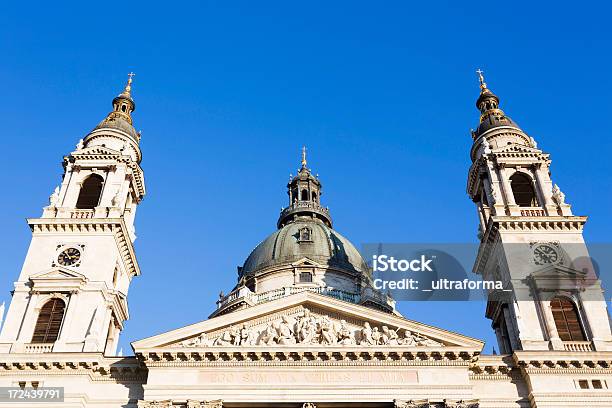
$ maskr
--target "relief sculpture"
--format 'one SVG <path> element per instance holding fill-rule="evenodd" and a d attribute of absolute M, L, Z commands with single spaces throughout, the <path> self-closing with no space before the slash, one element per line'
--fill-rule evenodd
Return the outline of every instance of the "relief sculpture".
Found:
<path fill-rule="evenodd" d="M 369 322 L 364 322 L 362 327 L 356 329 L 350 326 L 346 320 L 335 321 L 326 316 L 315 316 L 307 308 L 296 318 L 289 316 L 284 316 L 279 320 L 270 322 L 262 329 L 248 328 L 245 322 L 239 327 L 232 326 L 228 328 L 212 341 L 204 332 L 197 337 L 183 341 L 177 344 L 182 347 L 233 346 L 261 346 L 307 344 L 334 345 L 351 345 L 374 346 L 381 345 L 423 347 L 443 347 L 443 344 L 424 335 L 408 330 L 395 329 L 385 325 L 372 327 Z"/>

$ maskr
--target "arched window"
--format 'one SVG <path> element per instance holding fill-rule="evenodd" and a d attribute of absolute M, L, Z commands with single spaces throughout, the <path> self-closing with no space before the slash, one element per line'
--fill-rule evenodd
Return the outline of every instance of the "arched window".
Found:
<path fill-rule="evenodd" d="M 77 209 L 94 209 L 98 205 L 100 198 L 104 181 L 102 177 L 96 174 L 91 174 L 83 183 L 79 195 L 76 206 Z"/>
<path fill-rule="evenodd" d="M 536 197 L 532 182 L 532 181 L 527 175 L 517 172 L 510 177 L 511 184 L 511 188 L 515 199 L 516 204 L 522 207 L 533 207 L 538 205 L 536 199 Z"/>
<path fill-rule="evenodd" d="M 53 298 L 45 303 L 41 309 L 38 317 L 31 342 L 34 343 L 52 343 L 56 341 L 59 335 L 60 329 L 64 314 L 65 304 L 63 300 L 59 298 Z"/>
<path fill-rule="evenodd" d="M 304 201 L 308 201 L 308 191 L 305 189 L 301 191 L 301 200 Z"/>
<path fill-rule="evenodd" d="M 564 341 L 586 341 L 585 335 L 580 322 L 576 306 L 572 301 L 564 297 L 554 297 L 550 303 L 554 320 L 560 339 Z"/>
<path fill-rule="evenodd" d="M 312 195 L 312 200 L 313 202 L 317 202 L 317 194 L 313 192 Z"/>

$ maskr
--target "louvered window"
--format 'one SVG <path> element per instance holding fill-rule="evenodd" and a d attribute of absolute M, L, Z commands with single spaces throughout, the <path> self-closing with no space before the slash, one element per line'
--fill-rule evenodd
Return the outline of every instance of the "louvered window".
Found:
<path fill-rule="evenodd" d="M 560 339 L 564 341 L 585 341 L 586 339 L 579 318 L 576 306 L 572 301 L 564 297 L 556 297 L 551 300 L 551 307 L 554 320 Z"/>
<path fill-rule="evenodd" d="M 64 314 L 65 304 L 63 300 L 58 298 L 53 298 L 44 304 L 40 311 L 32 339 L 31 343 L 52 343 L 56 341 L 59 335 L 60 329 Z"/>

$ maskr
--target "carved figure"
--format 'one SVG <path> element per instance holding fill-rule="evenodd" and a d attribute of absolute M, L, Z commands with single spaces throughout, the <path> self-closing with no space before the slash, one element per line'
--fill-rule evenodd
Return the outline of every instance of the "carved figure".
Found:
<path fill-rule="evenodd" d="M 378 345 L 376 344 L 381 344 L 382 334 L 379 330 L 378 327 L 374 327 L 372 330 L 372 336 L 373 344 Z"/>
<path fill-rule="evenodd" d="M 219 346 L 229 346 L 233 344 L 232 333 L 228 330 L 227 330 L 222 333 L 222 335 L 215 340 L 214 345 Z"/>
<path fill-rule="evenodd" d="M 402 339 L 402 343 L 403 345 L 412 346 L 416 346 L 417 344 L 416 340 L 415 339 L 410 330 L 405 330 L 404 334 L 404 338 Z"/>
<path fill-rule="evenodd" d="M 273 326 L 274 325 L 268 325 L 260 334 L 258 344 L 261 345 L 272 345 L 276 343 L 276 340 L 277 332 Z"/>
<path fill-rule="evenodd" d="M 373 331 L 370 326 L 369 322 L 365 322 L 363 327 L 361 331 L 361 334 L 360 345 L 372 345 L 376 344 L 376 343 L 373 337 Z"/>
<path fill-rule="evenodd" d="M 179 346 L 184 347 L 191 347 L 210 346 L 210 341 L 207 336 L 206 333 L 201 333 L 198 337 L 194 338 L 188 339 L 180 343 L 179 342 Z"/>
<path fill-rule="evenodd" d="M 111 204 L 114 208 L 115 207 L 118 205 L 121 193 L 121 187 L 119 187 L 116 193 L 111 200 Z"/>
<path fill-rule="evenodd" d="M 300 319 L 298 323 L 297 338 L 298 342 L 308 344 L 312 343 L 317 332 L 317 327 L 316 318 L 310 314 L 309 310 L 305 308 L 303 316 Z"/>
<path fill-rule="evenodd" d="M 278 344 L 284 345 L 291 344 L 295 344 L 296 340 L 293 331 L 293 324 L 288 316 L 283 316 L 281 322 L 277 328 L 277 340 Z"/>
<path fill-rule="evenodd" d="M 339 344 L 346 345 L 350 345 L 355 344 L 355 340 L 354 340 L 352 332 L 348 326 L 346 320 L 341 320 L 339 328 L 337 330 L 337 340 Z"/>
<path fill-rule="evenodd" d="M 238 346 L 239 345 L 240 345 L 240 330 L 233 327 L 231 327 L 230 330 L 230 335 L 232 339 L 232 345 Z"/>
<path fill-rule="evenodd" d="M 318 332 L 320 337 L 318 341 L 322 344 L 335 344 L 337 337 L 333 326 L 331 322 L 327 316 L 323 316 L 319 321 L 319 327 Z"/>
<path fill-rule="evenodd" d="M 59 202 L 59 196 L 60 190 L 59 186 L 56 186 L 53 192 L 50 196 L 49 198 L 49 202 L 50 206 L 55 207 Z"/>
<path fill-rule="evenodd" d="M 441 346 L 441 343 L 440 343 L 425 336 L 417 333 L 414 333 L 414 338 L 418 346 L 422 346 L 431 347 Z"/>
<path fill-rule="evenodd" d="M 553 188 L 552 189 L 552 197 L 555 202 L 559 205 L 564 205 L 565 203 L 565 195 L 560 189 L 557 184 L 554 184 Z"/>
<path fill-rule="evenodd" d="M 490 154 L 491 152 L 491 148 L 489 143 L 485 136 L 483 139 L 481 143 L 483 147 L 483 154 Z"/>
<path fill-rule="evenodd" d="M 381 339 L 380 344 L 389 345 L 399 345 L 397 332 L 394 331 L 390 329 L 386 326 L 382 326 L 382 328 Z"/>
<path fill-rule="evenodd" d="M 244 322 L 241 328 L 240 327 L 239 336 L 239 344 L 242 345 L 253 345 L 255 341 L 254 334 L 252 330 L 248 329 L 245 323 Z"/>

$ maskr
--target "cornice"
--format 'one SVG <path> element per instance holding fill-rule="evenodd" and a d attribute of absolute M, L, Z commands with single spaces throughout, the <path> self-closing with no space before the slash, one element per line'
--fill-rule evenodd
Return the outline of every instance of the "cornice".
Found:
<path fill-rule="evenodd" d="M 477 356 L 478 352 L 466 351 L 456 347 L 454 350 L 408 349 L 400 347 L 388 348 L 336 347 L 314 348 L 310 346 L 301 347 L 226 347 L 214 349 L 207 348 L 179 350 L 171 348 L 138 351 L 136 356 L 146 367 L 215 367 L 226 366 L 230 367 L 263 366 L 411 366 L 468 367 L 471 361 Z"/>
<path fill-rule="evenodd" d="M 44 353 L 42 354 L 0 354 L 0 376 L 29 375 L 54 375 L 61 376 L 88 375 L 92 381 L 129 382 L 145 383 L 149 371 L 134 357 L 107 357 L 97 353 Z"/>
<path fill-rule="evenodd" d="M 527 231 L 532 232 L 568 232 L 573 233 L 582 231 L 587 219 L 585 216 L 544 216 L 534 217 L 512 216 L 492 216 L 491 228 L 496 227 L 498 231 L 503 232 Z"/>

